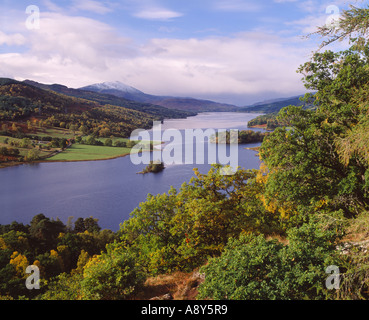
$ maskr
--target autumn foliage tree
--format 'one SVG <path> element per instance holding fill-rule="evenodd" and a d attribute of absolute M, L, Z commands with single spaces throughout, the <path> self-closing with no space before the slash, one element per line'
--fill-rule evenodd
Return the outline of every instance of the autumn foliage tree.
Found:
<path fill-rule="evenodd" d="M 258 170 L 239 170 L 233 175 L 227 176 L 221 174 L 221 166 L 216 165 L 206 174 L 201 174 L 195 169 L 195 177 L 188 183 L 184 183 L 179 190 L 172 188 L 166 193 L 155 196 L 148 195 L 147 201 L 142 203 L 131 213 L 131 218 L 123 223 L 121 229 L 122 239 L 130 249 L 135 252 L 144 270 L 150 273 L 157 273 L 178 270 L 189 270 L 204 263 L 208 257 L 220 255 L 229 238 L 237 236 L 242 232 L 252 231 L 269 233 L 278 232 L 282 230 L 278 215 L 266 210 L 261 200 L 260 196 L 264 186 L 262 181 L 257 178 Z"/>

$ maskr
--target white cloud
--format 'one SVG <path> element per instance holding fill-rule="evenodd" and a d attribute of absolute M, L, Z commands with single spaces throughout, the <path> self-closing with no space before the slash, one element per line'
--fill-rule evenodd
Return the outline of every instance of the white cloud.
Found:
<path fill-rule="evenodd" d="M 308 51 L 287 45 L 280 38 L 258 33 L 247 32 L 231 38 L 191 39 L 187 40 L 161 39 L 152 40 L 146 47 L 144 56 L 135 60 L 135 64 L 140 65 L 147 75 L 140 80 L 145 89 L 151 88 L 162 93 L 171 88 L 179 92 L 206 94 L 232 93 L 237 94 L 248 94 L 261 93 L 265 91 L 281 91 L 286 94 L 303 89 L 300 80 L 301 76 L 297 75 L 296 71 L 299 65 L 305 62 L 304 57 L 308 58 Z M 160 73 L 161 69 L 160 81 L 149 82 Z M 139 79 L 130 78 L 138 83 Z"/>
<path fill-rule="evenodd" d="M 7 34 L 1 31 L 0 32 L 0 45 L 5 45 L 3 44 L 10 46 L 14 45 L 19 46 L 25 44 L 26 40 L 26 39 L 23 35 L 19 33 L 11 34 Z"/>
<path fill-rule="evenodd" d="M 72 12 L 74 13 L 80 11 L 90 12 L 100 14 L 105 14 L 113 11 L 114 4 L 110 2 L 106 1 L 84 0 L 71 0 L 70 4 L 62 7 L 58 5 L 52 0 L 42 0 L 43 3 L 47 10 L 53 12 L 62 13 L 66 14 L 68 12 Z"/>
<path fill-rule="evenodd" d="M 43 13 L 40 21 L 42 28 L 29 33 L 29 37 L 30 49 L 28 53 L 40 58 L 47 59 L 57 56 L 66 61 L 71 60 L 93 68 L 104 66 L 107 58 L 118 56 L 123 58 L 132 54 L 129 45 L 130 39 L 119 36 L 110 26 L 92 19 L 83 17 L 68 16 L 57 13 Z"/>
<path fill-rule="evenodd" d="M 144 19 L 153 20 L 167 20 L 180 17 L 184 15 L 183 14 L 179 12 L 174 11 L 162 8 L 149 8 L 138 11 L 132 15 L 136 17 Z"/>
<path fill-rule="evenodd" d="M 64 11 L 64 9 L 53 2 L 54 1 L 48 0 L 43 0 L 43 3 L 49 11 L 60 12 Z"/>
<path fill-rule="evenodd" d="M 30 79 L 46 83 L 61 83 L 75 88 L 97 82 L 119 80 L 151 94 L 207 97 L 234 96 L 262 96 L 266 91 L 285 96 L 297 94 L 304 90 L 299 75 L 295 73 L 298 66 L 306 61 L 310 52 L 302 45 L 296 45 L 296 39 L 288 39 L 262 32 L 247 32 L 236 34 L 230 37 L 218 37 L 183 39 L 156 38 L 140 45 L 129 38 L 123 37 L 108 25 L 92 19 L 78 16 L 69 16 L 58 13 L 43 12 L 41 19 L 41 29 L 29 31 L 24 35 L 14 36 L 0 34 L 0 41 L 24 44 L 28 46 L 24 53 L 0 54 L 0 75 L 21 79 Z"/>
<path fill-rule="evenodd" d="M 79 10 L 88 11 L 100 14 L 104 14 L 112 11 L 112 8 L 108 7 L 108 5 L 104 4 L 100 1 L 100 2 L 92 0 L 74 0 L 73 3 L 73 8 Z"/>
<path fill-rule="evenodd" d="M 287 26 L 296 28 L 301 34 L 306 35 L 313 33 L 317 31 L 319 26 L 320 27 L 322 26 L 326 23 L 328 15 L 310 15 L 298 20 L 287 22 L 286 23 Z"/>

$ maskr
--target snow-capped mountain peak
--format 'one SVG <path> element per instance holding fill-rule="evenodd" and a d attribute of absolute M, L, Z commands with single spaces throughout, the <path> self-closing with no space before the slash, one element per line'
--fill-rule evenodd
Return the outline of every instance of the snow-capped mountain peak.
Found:
<path fill-rule="evenodd" d="M 112 82 L 107 82 L 99 83 L 88 86 L 88 87 L 92 87 L 98 90 L 118 90 L 123 92 L 132 93 L 140 93 L 142 92 L 135 88 L 125 84 L 119 81 L 114 81 Z"/>

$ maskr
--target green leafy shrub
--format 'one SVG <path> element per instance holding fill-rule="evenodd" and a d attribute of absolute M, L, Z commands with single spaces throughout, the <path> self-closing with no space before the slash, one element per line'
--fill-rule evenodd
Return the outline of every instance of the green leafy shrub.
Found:
<path fill-rule="evenodd" d="M 94 257 L 85 265 L 83 272 L 83 278 L 81 282 L 82 293 L 84 298 L 90 300 L 114 300 L 125 299 L 131 296 L 135 291 L 136 287 L 141 285 L 143 281 L 141 274 L 136 266 L 134 256 L 124 249 L 116 246 L 107 246 L 107 252 L 105 252 L 100 255 Z"/>
<path fill-rule="evenodd" d="M 178 191 L 172 187 L 167 194 L 161 194 L 154 196 L 149 194 L 146 201 L 141 203 L 131 214 L 131 218 L 123 223 L 120 230 L 123 242 L 139 256 L 140 263 L 147 272 L 154 274 L 179 270 L 188 271 L 200 266 L 210 257 L 220 255 L 228 241 L 228 237 L 238 237 L 242 231 L 262 232 L 266 229 L 275 230 L 277 215 L 272 216 L 263 209 L 263 205 L 259 198 L 263 185 L 256 180 L 257 170 L 239 170 L 234 175 L 226 176 L 221 174 L 221 166 L 215 164 L 207 174 L 201 174 L 195 169 L 195 177 L 188 183 L 184 183 Z"/>
<path fill-rule="evenodd" d="M 328 276 L 325 271 L 328 266 L 339 263 L 338 253 L 335 247 L 340 235 L 334 227 L 322 228 L 322 225 L 314 221 L 303 225 L 299 228 L 291 229 L 288 235 L 289 245 L 284 245 L 274 240 L 267 241 L 265 236 L 243 235 L 238 239 L 231 239 L 220 257 L 212 258 L 207 265 L 202 268 L 202 272 L 205 272 L 205 280 L 199 290 L 199 298 L 240 300 L 291 299 L 325 299 L 330 293 L 325 286 L 325 281 Z"/>

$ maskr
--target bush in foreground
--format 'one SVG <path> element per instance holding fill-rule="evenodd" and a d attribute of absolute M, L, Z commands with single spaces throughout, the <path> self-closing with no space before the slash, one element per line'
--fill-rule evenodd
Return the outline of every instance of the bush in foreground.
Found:
<path fill-rule="evenodd" d="M 291 230 L 288 235 L 289 245 L 284 245 L 274 240 L 267 241 L 263 235 L 257 236 L 251 234 L 243 235 L 238 239 L 231 239 L 221 256 L 210 260 L 208 265 L 202 268 L 202 272 L 205 272 L 205 281 L 199 288 L 199 298 L 239 300 L 254 300 L 279 299 L 283 300 L 296 299 L 325 299 L 332 293 L 325 287 L 325 281 L 329 275 L 324 272 L 328 266 L 338 264 L 339 255 L 336 249 L 336 243 L 340 236 L 334 227 L 324 228 L 316 222 L 312 222 Z"/>

